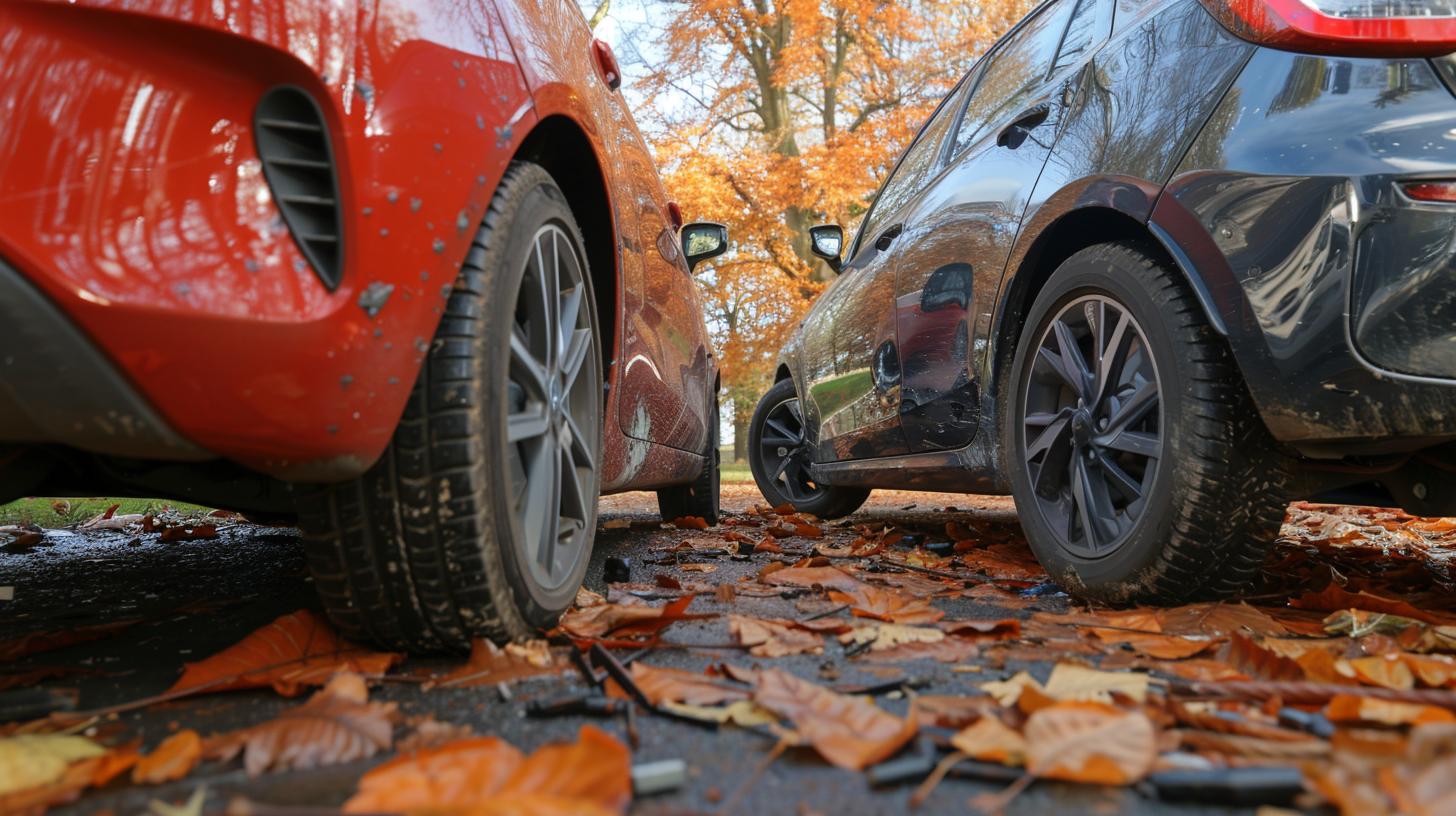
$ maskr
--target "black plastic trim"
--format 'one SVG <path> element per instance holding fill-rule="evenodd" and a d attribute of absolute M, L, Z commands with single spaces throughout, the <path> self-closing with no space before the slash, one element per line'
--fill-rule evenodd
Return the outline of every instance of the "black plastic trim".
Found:
<path fill-rule="evenodd" d="M 284 220 L 297 245 L 327 289 L 333 292 L 341 283 L 343 266 L 342 216 L 338 177 L 329 131 L 318 102 L 305 89 L 292 85 L 279 85 L 270 89 L 261 98 L 254 113 L 254 137 L 266 180 Z"/>

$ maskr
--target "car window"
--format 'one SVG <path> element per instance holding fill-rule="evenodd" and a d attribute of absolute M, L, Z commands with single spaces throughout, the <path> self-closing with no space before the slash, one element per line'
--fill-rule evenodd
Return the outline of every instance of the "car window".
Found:
<path fill-rule="evenodd" d="M 1053 76 L 1077 63 L 1092 46 L 1097 35 L 1097 12 L 1098 0 L 1078 0 L 1051 72 Z"/>
<path fill-rule="evenodd" d="M 1038 15 L 1021 26 L 992 54 L 971 97 L 953 145 L 953 153 L 957 154 L 974 143 L 1002 121 L 1020 112 L 1030 98 L 1045 82 L 1054 59 L 1075 0 L 1062 0 L 1043 9 Z"/>
<path fill-rule="evenodd" d="M 946 135 L 958 112 L 970 83 L 964 79 L 940 104 L 883 185 L 861 227 L 854 249 L 855 254 L 862 247 L 866 236 L 875 237 L 887 224 L 887 219 L 898 212 L 914 195 L 938 163 Z"/>

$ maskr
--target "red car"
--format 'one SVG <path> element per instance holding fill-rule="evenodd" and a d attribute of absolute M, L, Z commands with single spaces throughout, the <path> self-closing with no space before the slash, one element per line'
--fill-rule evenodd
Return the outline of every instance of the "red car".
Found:
<path fill-rule="evenodd" d="M 619 66 L 571 0 L 432 2 L 325 0 L 77 0 L 0 5 L 0 502 L 26 494 L 167 496 L 300 523 L 323 602 L 346 635 L 408 649 L 464 648 L 473 637 L 516 638 L 549 624 L 571 603 L 589 561 L 599 493 L 656 488 L 667 516 L 717 514 L 717 375 L 690 266 L 726 248 L 726 230 L 708 223 L 683 229 L 619 92 Z"/>

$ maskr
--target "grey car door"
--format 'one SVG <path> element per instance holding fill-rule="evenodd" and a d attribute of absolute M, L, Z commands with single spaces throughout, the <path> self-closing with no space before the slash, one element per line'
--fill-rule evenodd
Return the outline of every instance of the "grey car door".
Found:
<path fill-rule="evenodd" d="M 1065 110 L 1072 104 L 1086 59 L 1110 30 L 1110 4 L 1104 0 L 1056 0 L 1022 23 L 972 72 L 975 82 L 942 167 L 905 210 L 903 244 L 896 256 L 896 322 L 900 353 L 902 428 L 912 451 L 962 447 L 970 442 L 979 424 L 981 391 L 979 356 L 985 354 L 992 303 L 1029 199 L 1054 142 Z"/>

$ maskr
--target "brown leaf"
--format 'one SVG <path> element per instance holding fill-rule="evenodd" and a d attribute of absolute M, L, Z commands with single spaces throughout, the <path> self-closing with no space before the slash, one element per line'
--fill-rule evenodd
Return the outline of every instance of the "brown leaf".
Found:
<path fill-rule="evenodd" d="M 1240 634 L 1233 634 L 1229 639 L 1228 646 L 1222 658 L 1225 662 L 1252 678 L 1268 680 L 1281 680 L 1300 681 L 1305 680 L 1307 675 L 1299 663 L 1265 648 Z"/>
<path fill-rule="evenodd" d="M 137 761 L 132 774 L 133 781 L 140 784 L 160 784 L 177 780 L 187 776 L 201 759 L 203 746 L 201 737 L 193 729 L 186 729 L 169 736 L 151 752 Z"/>
<path fill-rule="evenodd" d="M 442 687 L 467 687 L 508 683 L 527 678 L 560 673 L 570 667 L 568 662 L 553 655 L 546 641 L 542 640 L 507 644 L 503 649 L 486 639 L 475 639 L 470 658 L 466 664 L 440 678 L 436 683 Z"/>
<path fill-rule="evenodd" d="M 635 683 L 653 705 L 658 705 L 664 702 L 674 702 L 700 706 L 715 705 L 749 699 L 749 689 L 699 673 L 677 669 L 651 666 L 638 661 L 631 664 L 631 674 Z"/>
<path fill-rule="evenodd" d="M 1331 582 L 1319 593 L 1307 592 L 1299 597 L 1289 601 L 1289 605 L 1297 608 L 1330 612 L 1355 609 L 1391 614 L 1428 623 L 1447 623 L 1451 620 L 1424 611 L 1402 600 L 1383 597 L 1366 592 L 1352 593 Z"/>
<path fill-rule="evenodd" d="M 1020 621 L 1015 619 L 1001 619 L 997 620 L 970 620 L 940 621 L 939 628 L 954 637 L 988 641 L 1014 640 L 1021 636 Z"/>
<path fill-rule="evenodd" d="M 1024 731 L 1026 742 L 1026 764 L 1031 773 L 1040 777 L 1103 785 L 1126 785 L 1139 781 L 1150 772 L 1158 752 L 1156 730 L 1151 720 L 1140 711 L 1126 711 L 1098 703 L 1064 703 L 1040 709 L 1028 718 Z"/>
<path fill-rule="evenodd" d="M 1354 678 L 1365 684 L 1398 690 L 1411 690 L 1414 686 L 1414 676 L 1407 664 L 1396 655 L 1357 658 L 1336 661 L 1335 670 L 1343 676 Z"/>
<path fill-rule="evenodd" d="M 748 648 L 750 654 L 760 657 L 779 657 L 806 653 L 817 654 L 822 653 L 823 642 L 819 634 L 796 626 L 794 622 L 780 619 L 763 619 L 733 614 L 729 616 L 730 630 L 739 643 Z"/>
<path fill-rule="evenodd" d="M 1266 636 L 1287 634 L 1287 629 L 1267 614 L 1245 603 L 1220 603 L 1192 604 L 1161 611 L 1160 618 L 1163 633 L 1185 635 L 1203 635 L 1213 637 L 1221 637 L 1236 633 Z"/>
<path fill-rule="evenodd" d="M 838 602 L 851 605 L 853 615 L 904 624 L 932 624 L 944 617 L 944 612 L 931 606 L 926 599 L 886 590 L 865 583 L 848 591 L 830 591 L 828 597 Z"/>
<path fill-rule="evenodd" d="M 1016 766 L 1024 765 L 1027 749 L 1027 742 L 1020 733 L 1008 727 L 996 715 L 988 715 L 954 735 L 950 741 L 954 748 L 974 759 Z"/>
<path fill-rule="evenodd" d="M 583 609 L 572 609 L 561 617 L 560 628 L 571 636 L 584 639 L 599 638 L 612 633 L 622 633 L 655 634 L 676 621 L 712 618 L 712 614 L 687 614 L 685 611 L 695 597 L 690 595 L 673 601 L 662 607 L 655 607 L 642 604 L 601 604 Z"/>
<path fill-rule="evenodd" d="M 167 528 L 161 532 L 160 540 L 164 542 L 171 542 L 218 538 L 218 530 L 216 526 L 211 524 L 199 524 L 197 525 L 185 525 Z"/>
<path fill-rule="evenodd" d="M 1456 715 L 1449 710 L 1435 706 L 1389 701 L 1347 694 L 1339 694 L 1334 696 L 1326 706 L 1324 712 L 1327 718 L 1335 722 L 1368 722 L 1389 725 L 1422 725 L 1436 723 L 1456 723 Z"/>
<path fill-rule="evenodd" d="M 301 610 L 284 616 L 255 631 L 233 646 L 200 662 L 186 664 L 182 676 L 168 693 L 204 688 L 211 691 L 272 687 L 283 696 L 295 696 L 306 687 L 323 685 L 340 672 L 383 674 L 403 659 L 403 654 L 375 652 L 341 639 L 326 621 L 310 610 Z"/>
<path fill-rule="evenodd" d="M 6 663 L 29 656 L 107 637 L 139 623 L 142 619 L 122 619 L 96 625 L 77 627 L 51 632 L 34 632 L 8 640 L 0 641 L 0 663 Z"/>
<path fill-rule="evenodd" d="M 705 530 L 709 529 L 709 525 L 704 518 L 697 516 L 686 516 L 674 519 L 671 523 L 680 529 L 688 529 Z"/>
<path fill-rule="evenodd" d="M 756 703 L 793 723 L 802 741 L 811 745 L 831 764 L 845 769 L 862 770 L 893 755 L 916 734 L 918 723 L 915 714 L 903 720 L 882 710 L 866 699 L 841 695 L 776 668 L 761 671 L 753 698 Z"/>
<path fill-rule="evenodd" d="M 630 751 L 620 741 L 592 725 L 583 726 L 575 743 L 546 745 L 527 757 L 508 743 L 494 737 L 458 741 L 411 756 L 401 756 L 366 773 L 360 781 L 358 793 L 345 804 L 345 813 L 446 813 L 485 816 L 601 816 L 624 813 L 632 800 Z"/>
<path fill-rule="evenodd" d="M 799 567 L 795 566 L 778 570 L 766 575 L 760 573 L 760 581 L 775 585 L 789 585 L 807 587 L 820 587 L 845 592 L 851 592 L 863 585 L 860 581 L 837 567 Z"/>
<path fill-rule="evenodd" d="M 923 726 L 936 726 L 946 728 L 962 729 L 987 715 L 995 712 L 1000 709 L 1000 704 L 993 697 L 983 696 L 920 695 L 916 697 L 918 719 Z"/>
<path fill-rule="evenodd" d="M 368 703 L 366 685 L 357 674 L 339 674 L 306 703 L 283 712 L 275 719 L 250 727 L 209 739 L 203 749 L 207 758 L 227 761 L 243 752 L 245 768 L 249 776 L 256 776 L 267 770 L 305 770 L 364 759 L 390 747 L 397 703 Z"/>

